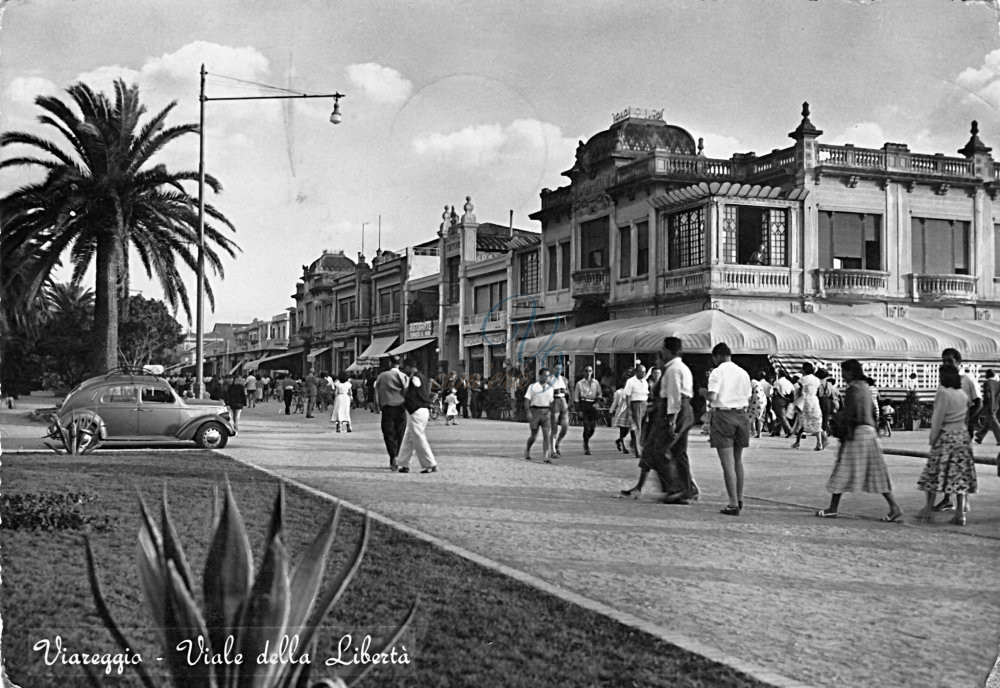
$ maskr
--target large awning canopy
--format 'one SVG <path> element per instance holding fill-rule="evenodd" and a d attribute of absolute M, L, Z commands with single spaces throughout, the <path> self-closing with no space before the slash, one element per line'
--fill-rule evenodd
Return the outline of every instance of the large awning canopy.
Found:
<path fill-rule="evenodd" d="M 267 364 L 273 364 L 282 360 L 285 359 L 296 356 L 301 356 L 304 350 L 303 346 L 296 348 L 290 349 L 285 352 L 260 359 L 256 361 L 258 367 L 273 368 L 273 365 L 264 365 Z"/>
<path fill-rule="evenodd" d="M 821 313 L 791 314 L 727 313 L 720 310 L 706 310 L 678 317 L 662 316 L 608 321 L 525 340 L 522 352 L 524 358 L 542 355 L 612 353 L 648 353 L 658 351 L 666 335 L 682 338 L 685 353 L 709 353 L 715 344 L 725 341 L 735 354 L 765 354 L 835 361 L 848 359 L 900 361 L 937 361 L 943 349 L 951 347 L 960 351 L 966 361 L 996 361 L 1000 356 L 1000 323 L 984 320 L 952 320 L 925 318 L 893 318 L 878 316 L 825 315 Z"/>
<path fill-rule="evenodd" d="M 433 338 L 429 339 L 418 339 L 410 340 L 386 352 L 386 355 L 399 356 L 414 351 L 430 344 L 437 342 L 437 339 Z"/>
<path fill-rule="evenodd" d="M 373 362 L 377 359 L 387 355 L 387 350 L 394 344 L 397 339 L 395 334 L 390 336 L 374 337 L 372 341 L 369 345 L 358 357 L 357 362 L 362 364 L 369 361 Z"/>
<path fill-rule="evenodd" d="M 311 362 L 315 361 L 317 357 L 330 350 L 332 346 L 324 346 L 326 347 L 313 348 L 307 356 L 307 361 Z"/>

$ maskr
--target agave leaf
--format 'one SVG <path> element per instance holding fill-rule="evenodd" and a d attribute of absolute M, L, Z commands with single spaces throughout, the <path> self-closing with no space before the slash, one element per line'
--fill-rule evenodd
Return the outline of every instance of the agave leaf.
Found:
<path fill-rule="evenodd" d="M 167 641 L 162 629 L 165 625 L 167 600 L 165 586 L 165 570 L 156 546 L 147 530 L 143 528 L 139 531 L 137 549 L 137 566 L 139 570 L 140 579 L 148 604 L 161 637 L 161 642 L 165 645 Z"/>
<path fill-rule="evenodd" d="M 210 645 L 207 627 L 174 561 L 166 561 L 168 576 L 166 583 L 167 613 L 164 628 L 167 639 L 165 650 L 175 685 L 191 688 L 215 688 L 216 684 L 211 668 L 203 663 L 190 663 L 189 657 L 200 657 L 198 650 L 185 651 L 183 643 L 190 643 L 194 648 L 198 648 L 197 641 L 200 635 L 206 645 Z M 219 648 L 212 646 L 212 651 L 219 652 Z"/>
<path fill-rule="evenodd" d="M 181 577 L 189 593 L 193 590 L 193 577 L 175 529 L 169 514 L 166 485 L 164 483 L 161 506 L 161 524 L 163 540 L 163 553 L 166 560 L 174 562 Z"/>
<path fill-rule="evenodd" d="M 233 668 L 234 684 L 238 688 L 264 688 L 270 685 L 269 677 L 277 674 L 280 664 L 258 663 L 255 658 L 268 647 L 268 654 L 277 652 L 280 641 L 285 633 L 290 602 L 289 598 L 288 557 L 279 537 L 269 541 L 252 589 L 247 597 L 236 632 L 238 636 L 237 649 L 244 657 L 244 663 Z"/>
<path fill-rule="evenodd" d="M 276 497 L 268 529 L 267 541 L 269 542 L 282 534 L 284 522 L 284 506 L 285 502 L 284 495 L 284 483 L 279 483 L 278 493 Z"/>
<path fill-rule="evenodd" d="M 217 526 L 220 516 L 218 507 L 219 497 L 218 486 L 214 483 L 212 487 L 211 519 L 209 525 L 209 533 L 213 532 Z"/>
<path fill-rule="evenodd" d="M 206 559 L 203 581 L 205 619 L 213 647 L 220 648 L 236 623 L 243 603 L 252 583 L 252 557 L 249 539 L 227 480 L 222 513 L 217 524 Z M 227 665 L 220 665 L 223 675 L 227 670 Z M 220 684 L 225 682 L 220 677 Z"/>
<path fill-rule="evenodd" d="M 328 519 L 293 569 L 291 579 L 292 600 L 288 624 L 290 632 L 297 632 L 305 622 L 317 598 L 326 568 L 328 554 L 335 537 L 340 517 L 340 504 Z"/>
<path fill-rule="evenodd" d="M 352 559 L 344 565 L 331 584 L 329 589 L 321 598 L 313 609 L 306 624 L 302 627 L 299 636 L 299 641 L 302 646 L 308 647 L 313 640 L 317 628 L 339 599 L 360 566 L 368 541 L 370 529 L 370 517 L 366 511 L 362 535 L 355 548 Z"/>
<path fill-rule="evenodd" d="M 406 618 L 390 639 L 386 642 L 378 652 L 382 653 L 387 652 L 393 647 L 405 631 L 410 625 L 415 617 L 416 612 L 419 601 L 419 595 L 415 600 Z M 350 684 L 351 688 L 357 685 L 362 679 L 366 675 L 376 666 L 374 663 L 367 663 L 358 675 L 354 676 Z"/>
<path fill-rule="evenodd" d="M 122 650 L 136 646 L 127 640 L 113 619 L 105 601 L 101 588 L 94 560 L 94 556 L 89 537 L 85 536 L 85 549 L 88 577 L 98 614 L 102 621 Z M 141 663 L 134 665 L 142 683 L 147 688 L 157 688 Z"/>
<path fill-rule="evenodd" d="M 312 643 L 307 647 L 304 654 L 308 654 L 312 661 L 310 663 L 298 664 L 289 664 L 283 667 L 285 670 L 276 683 L 275 688 L 309 688 L 313 664 L 316 660 L 317 644 L 316 638 Z"/>

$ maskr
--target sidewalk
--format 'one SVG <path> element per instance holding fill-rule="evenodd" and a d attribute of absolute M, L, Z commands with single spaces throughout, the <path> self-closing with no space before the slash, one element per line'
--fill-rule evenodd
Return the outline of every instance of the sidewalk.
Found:
<path fill-rule="evenodd" d="M 736 519 L 717 513 L 725 503 L 718 460 L 702 435 L 692 435 L 691 461 L 704 498 L 691 506 L 662 506 L 651 493 L 636 501 L 615 498 L 619 489 L 635 484 L 636 461 L 613 450 L 617 430 L 599 428 L 592 457 L 581 455 L 579 428 L 571 428 L 558 466 L 520 460 L 528 426 L 498 421 L 464 420 L 455 428 L 432 422 L 428 432 L 442 469 L 433 475 L 389 473 L 376 415 L 355 410 L 354 433 L 335 434 L 324 413 L 314 419 L 282 415 L 273 403 L 246 411 L 239 436 L 222 452 L 368 509 L 546 583 L 645 622 L 648 629 L 683 646 L 708 648 L 705 653 L 787 677 L 785 685 L 945 687 L 981 686 L 996 657 L 1000 608 L 996 571 L 1000 556 L 1000 481 L 993 466 L 979 466 L 980 487 L 966 528 L 948 525 L 945 513 L 929 526 L 912 521 L 924 498 L 914 487 L 923 463 L 918 457 L 890 455 L 886 458 L 907 523 L 880 524 L 886 503 L 877 495 L 845 495 L 840 519 L 823 521 L 811 515 L 829 500 L 824 485 L 834 461 L 834 451 L 791 450 L 787 439 L 757 439 L 747 453 L 746 511 Z M 890 443 L 896 451 L 916 451 L 927 446 L 925 432 L 895 434 Z M 994 458 L 994 446 L 977 446 L 977 457 Z M 0 411 L 0 427 L 6 424 L 9 412 Z"/>

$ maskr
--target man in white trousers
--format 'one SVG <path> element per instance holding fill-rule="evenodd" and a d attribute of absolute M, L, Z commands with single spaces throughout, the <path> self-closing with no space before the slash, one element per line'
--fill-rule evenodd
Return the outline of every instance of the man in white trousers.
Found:
<path fill-rule="evenodd" d="M 403 361 L 403 367 L 409 377 L 409 382 L 404 394 L 404 407 L 407 413 L 406 424 L 397 459 L 398 473 L 410 473 L 410 460 L 415 453 L 421 467 L 421 473 L 433 473 L 439 470 L 432 450 L 426 436 L 426 428 L 429 417 L 429 407 L 432 402 L 430 383 L 429 379 L 417 369 L 416 361 L 410 358 Z"/>

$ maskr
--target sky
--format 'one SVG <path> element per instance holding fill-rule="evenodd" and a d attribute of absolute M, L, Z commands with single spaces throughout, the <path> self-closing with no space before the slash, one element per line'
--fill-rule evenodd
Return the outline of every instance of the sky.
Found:
<path fill-rule="evenodd" d="M 37 122 L 37 95 L 59 95 L 77 80 L 109 92 L 116 77 L 137 84 L 150 114 L 176 101 L 171 123 L 198 122 L 199 65 L 206 65 L 208 97 L 277 94 L 246 81 L 311 93 L 343 92 L 341 125 L 329 124 L 332 100 L 206 102 L 206 169 L 224 184 L 222 194 L 207 197 L 235 224 L 239 255 L 225 261 L 225 277 L 210 276 L 217 300 L 205 324 L 269 319 L 289 308 L 300 272 L 324 250 L 342 250 L 354 259 L 363 247 L 370 260 L 381 234 L 381 248 L 395 250 L 434 238 L 445 206 L 461 207 L 470 195 L 479 221 L 506 224 L 513 209 L 515 227 L 541 230 L 527 215 L 540 207 L 539 192 L 564 185 L 577 145 L 610 126 L 613 114 L 628 106 L 663 109 L 665 120 L 704 140 L 709 158 L 788 147 L 806 100 L 823 142 L 879 148 L 887 141 L 907 144 L 913 152 L 952 155 L 968 141 L 970 120 L 979 120 L 982 140 L 1000 156 L 1000 16 L 993 2 L 937 0 L 640 0 L 458 1 L 198 0 L 7 0 L 0 21 L 0 121 L 3 129 L 55 135 Z M 181 171 L 198 169 L 198 137 L 192 134 L 152 161 Z M 34 179 L 24 168 L 0 174 L 2 194 Z M 133 260 L 132 288 L 158 299 L 160 288 L 136 272 Z"/>

